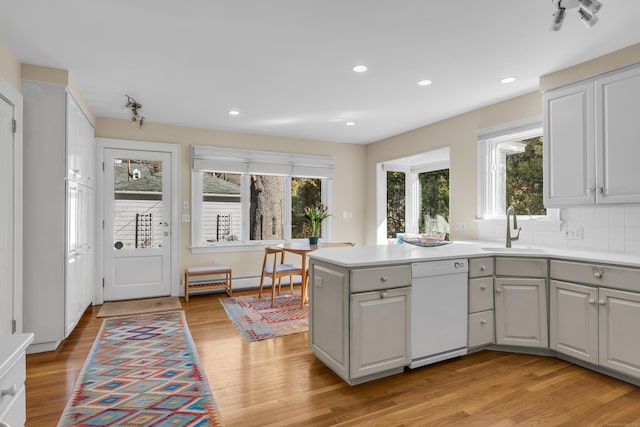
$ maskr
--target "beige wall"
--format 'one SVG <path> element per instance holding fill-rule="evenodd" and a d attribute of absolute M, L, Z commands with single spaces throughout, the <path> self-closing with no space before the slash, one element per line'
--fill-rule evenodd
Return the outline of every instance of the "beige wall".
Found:
<path fill-rule="evenodd" d="M 0 77 L 4 78 L 11 85 L 21 93 L 20 63 L 15 55 L 0 41 Z"/>
<path fill-rule="evenodd" d="M 179 201 L 189 201 L 191 206 L 191 145 L 205 145 L 306 154 L 329 155 L 335 157 L 334 216 L 334 239 L 354 241 L 361 245 L 364 240 L 364 176 L 365 147 L 361 145 L 333 143 L 235 132 L 191 128 L 168 125 L 162 125 L 145 121 L 144 127 L 132 126 L 129 120 L 98 117 L 96 125 L 96 137 L 171 143 L 179 144 L 181 156 Z M 191 241 L 190 223 L 181 223 L 181 231 L 180 264 L 181 268 L 212 263 L 215 258 L 219 259 L 220 263 L 232 266 L 235 278 L 260 275 L 263 251 L 247 252 L 229 252 L 202 254 L 192 254 L 189 248 Z M 343 220 L 342 211 L 350 211 L 353 215 L 351 220 Z"/>
<path fill-rule="evenodd" d="M 508 123 L 542 116 L 542 105 L 541 94 L 535 92 L 495 104 L 368 145 L 366 155 L 365 187 L 366 199 L 366 244 L 376 244 L 376 163 L 416 154 L 446 146 L 450 146 L 450 224 L 462 222 L 467 226 L 463 233 L 452 229 L 451 234 L 454 240 L 477 239 L 478 232 L 474 219 L 476 213 L 477 195 L 477 134 L 478 130 Z"/>

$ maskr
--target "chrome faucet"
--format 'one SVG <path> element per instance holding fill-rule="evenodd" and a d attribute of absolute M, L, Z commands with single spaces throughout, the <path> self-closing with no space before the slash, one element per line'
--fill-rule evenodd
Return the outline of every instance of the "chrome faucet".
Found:
<path fill-rule="evenodd" d="M 514 208 L 511 204 L 506 211 L 507 226 L 506 233 L 506 248 L 511 248 L 511 241 L 518 241 L 521 228 L 518 228 L 517 221 L 517 216 Z M 511 237 L 511 231 L 509 218 L 511 214 L 513 217 L 513 229 L 518 231 L 516 237 Z"/>

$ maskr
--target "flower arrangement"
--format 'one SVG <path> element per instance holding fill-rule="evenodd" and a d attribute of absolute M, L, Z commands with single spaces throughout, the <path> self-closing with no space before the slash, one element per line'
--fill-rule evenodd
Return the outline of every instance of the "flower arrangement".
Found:
<path fill-rule="evenodd" d="M 305 217 L 309 224 L 311 228 L 311 237 L 319 237 L 320 226 L 322 221 L 331 215 L 327 211 L 327 207 L 321 203 L 314 206 L 304 208 L 305 213 Z"/>

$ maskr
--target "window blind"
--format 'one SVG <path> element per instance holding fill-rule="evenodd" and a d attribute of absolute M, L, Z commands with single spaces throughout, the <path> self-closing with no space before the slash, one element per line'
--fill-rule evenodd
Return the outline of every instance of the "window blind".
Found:
<path fill-rule="evenodd" d="M 208 171 L 217 172 L 291 176 L 314 178 L 333 178 L 334 172 L 334 158 L 330 156 L 310 155 L 254 150 L 249 150 L 193 145 L 192 150 L 192 171 Z"/>

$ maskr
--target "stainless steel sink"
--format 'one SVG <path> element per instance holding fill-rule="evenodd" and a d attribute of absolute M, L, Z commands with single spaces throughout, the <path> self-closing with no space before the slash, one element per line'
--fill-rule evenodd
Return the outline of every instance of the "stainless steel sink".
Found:
<path fill-rule="evenodd" d="M 487 252 L 504 253 L 547 253 L 547 251 L 543 249 L 535 248 L 511 247 L 512 248 L 498 247 L 484 247 L 480 249 Z"/>

